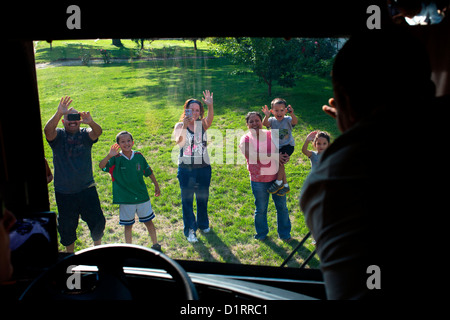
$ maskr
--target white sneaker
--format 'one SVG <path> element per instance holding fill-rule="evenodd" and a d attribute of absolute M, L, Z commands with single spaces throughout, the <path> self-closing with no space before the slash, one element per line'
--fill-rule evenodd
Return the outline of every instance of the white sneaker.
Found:
<path fill-rule="evenodd" d="M 209 233 L 211 229 L 209 228 L 208 228 L 201 230 L 203 233 Z"/>
<path fill-rule="evenodd" d="M 193 229 L 189 229 L 189 236 L 187 238 L 188 242 L 194 243 L 199 241 L 198 240 L 196 237 L 195 232 Z"/>

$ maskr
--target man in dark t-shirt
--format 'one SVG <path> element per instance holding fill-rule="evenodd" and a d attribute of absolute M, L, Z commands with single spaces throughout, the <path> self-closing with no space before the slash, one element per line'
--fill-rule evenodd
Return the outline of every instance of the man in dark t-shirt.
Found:
<path fill-rule="evenodd" d="M 53 152 L 54 176 L 55 196 L 58 208 L 58 229 L 62 243 L 68 252 L 74 252 L 74 243 L 76 239 L 76 230 L 80 216 L 88 225 L 95 245 L 101 244 L 101 240 L 105 226 L 105 219 L 100 204 L 93 177 L 91 151 L 92 145 L 98 141 L 98 137 L 102 134 L 102 129 L 92 118 L 89 112 L 81 112 L 69 107 L 72 101 L 69 96 L 61 98 L 57 111 L 47 123 L 44 129 L 45 136 Z M 57 128 L 60 118 L 65 128 Z M 80 128 L 80 123 L 86 124 L 91 128 Z"/>

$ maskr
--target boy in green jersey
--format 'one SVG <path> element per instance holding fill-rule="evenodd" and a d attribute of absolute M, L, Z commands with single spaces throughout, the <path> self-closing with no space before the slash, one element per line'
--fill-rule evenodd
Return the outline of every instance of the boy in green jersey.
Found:
<path fill-rule="evenodd" d="M 132 135 L 126 131 L 122 131 L 116 137 L 116 143 L 111 148 L 109 154 L 98 164 L 102 170 L 111 174 L 113 186 L 113 204 L 119 204 L 120 225 L 124 225 L 125 239 L 126 243 L 132 243 L 132 227 L 135 221 L 135 214 L 137 213 L 140 222 L 144 223 L 147 228 L 153 244 L 152 248 L 161 251 L 161 247 L 157 241 L 156 230 L 152 220 L 155 216 L 152 209 L 149 195 L 143 177 L 150 177 L 155 187 L 155 196 L 160 196 L 160 191 L 158 183 L 150 167 L 144 157 L 140 152 L 131 150 L 134 143 Z"/>

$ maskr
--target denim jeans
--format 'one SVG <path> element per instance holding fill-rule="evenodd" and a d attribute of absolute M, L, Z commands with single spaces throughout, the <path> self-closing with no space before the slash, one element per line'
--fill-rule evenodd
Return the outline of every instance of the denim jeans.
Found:
<path fill-rule="evenodd" d="M 258 239 L 262 240 L 266 238 L 269 231 L 267 220 L 267 211 L 270 193 L 266 191 L 273 182 L 257 182 L 251 181 L 252 190 L 255 200 L 255 226 L 256 232 L 255 239 Z M 275 194 L 271 194 L 276 208 L 277 214 L 277 226 L 278 234 L 281 239 L 290 239 L 291 223 L 289 218 L 289 214 L 286 203 L 286 196 L 279 196 Z"/>
<path fill-rule="evenodd" d="M 195 231 L 199 228 L 203 230 L 209 228 L 209 222 L 207 209 L 209 194 L 209 189 L 211 178 L 211 166 L 208 166 L 200 168 L 186 168 L 178 167 L 178 172 L 177 176 L 179 181 L 181 191 L 184 233 L 187 238 L 189 234 L 189 229 L 193 229 Z M 193 211 L 193 201 L 194 195 L 195 193 L 197 206 L 197 220 Z"/>

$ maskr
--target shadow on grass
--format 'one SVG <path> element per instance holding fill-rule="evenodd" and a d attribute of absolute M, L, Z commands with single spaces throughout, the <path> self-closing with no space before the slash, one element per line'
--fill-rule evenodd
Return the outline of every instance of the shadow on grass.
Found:
<path fill-rule="evenodd" d="M 67 43 L 63 45 L 57 41 L 54 47 L 41 47 L 37 49 L 37 57 L 39 61 L 61 61 L 69 59 L 75 59 L 79 58 L 83 55 L 88 54 L 92 57 L 103 57 L 99 50 L 106 48 L 109 55 L 113 59 L 148 58 L 170 58 L 180 56 L 194 57 L 199 56 L 206 56 L 210 55 L 207 49 L 200 49 L 194 50 L 193 46 L 191 47 L 182 46 L 171 44 L 161 47 L 152 47 L 142 50 L 137 46 L 132 45 L 127 47 L 126 46 L 118 47 L 107 45 L 102 45 L 94 43 Z"/>
<path fill-rule="evenodd" d="M 197 243 L 193 243 L 193 248 L 197 251 L 204 261 L 213 262 L 221 262 L 237 264 L 241 264 L 241 262 L 233 253 L 230 249 L 220 238 L 213 230 L 203 236 Z M 281 258 L 286 259 L 290 254 L 298 245 L 300 241 L 296 239 L 292 240 L 289 244 L 291 250 L 276 244 L 272 239 L 268 238 L 262 242 L 269 247 L 273 252 L 281 257 Z M 287 264 L 288 267 L 294 268 L 298 268 L 302 265 L 294 257 L 299 254 L 303 261 L 313 252 L 304 246 L 302 246 L 290 260 Z M 320 264 L 319 260 L 314 255 L 308 263 L 308 266 L 312 268 L 318 268 Z M 213 256 L 211 252 L 212 249 L 224 259 L 220 261 Z M 206 246 L 207 242 L 210 246 Z"/>
<path fill-rule="evenodd" d="M 222 257 L 223 261 L 227 263 L 240 264 L 240 260 L 234 255 L 230 249 L 220 238 L 212 229 L 209 233 L 205 233 L 203 237 L 196 243 L 193 244 L 193 248 L 200 254 L 204 261 L 215 262 L 223 262 L 216 260 L 211 253 L 209 248 L 205 245 L 204 241 L 208 242 L 213 249 Z"/>
<path fill-rule="evenodd" d="M 294 238 L 289 244 L 293 250 L 288 250 L 280 246 L 273 241 L 269 238 L 268 238 L 262 242 L 267 245 L 274 253 L 278 254 L 281 258 L 286 259 L 291 253 L 298 245 L 300 241 Z M 295 260 L 295 256 L 299 254 L 303 261 L 313 252 L 304 246 L 302 246 L 290 260 L 287 264 L 288 267 L 297 268 L 301 267 L 301 263 Z M 312 268 L 318 268 L 320 264 L 319 260 L 314 257 L 307 263 Z"/>

